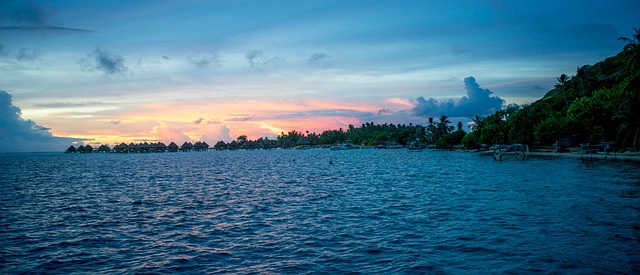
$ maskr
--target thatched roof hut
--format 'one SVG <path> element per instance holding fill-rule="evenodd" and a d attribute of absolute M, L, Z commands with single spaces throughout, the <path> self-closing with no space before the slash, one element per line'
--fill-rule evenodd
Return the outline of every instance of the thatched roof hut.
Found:
<path fill-rule="evenodd" d="M 190 143 L 185 141 L 181 147 L 181 150 L 184 151 L 189 151 L 193 149 L 193 144 Z"/>
<path fill-rule="evenodd" d="M 111 150 L 111 149 L 108 145 L 104 145 L 104 144 L 98 147 L 98 152 L 105 153 L 112 151 Z"/>
<path fill-rule="evenodd" d="M 72 145 L 63 153 L 73 153 L 77 152 L 76 148 Z"/>
<path fill-rule="evenodd" d="M 193 143 L 192 149 L 196 151 L 204 151 L 208 150 L 209 145 L 205 142 L 201 142 L 199 141 L 194 144 Z"/>
<path fill-rule="evenodd" d="M 172 142 L 167 146 L 167 150 L 170 152 L 177 152 L 179 150 L 179 146 L 176 143 Z"/>
<path fill-rule="evenodd" d="M 215 150 L 220 150 L 224 149 L 226 145 L 224 141 L 218 141 L 214 146 Z"/>
<path fill-rule="evenodd" d="M 162 142 L 158 142 L 154 147 L 156 152 L 165 152 L 167 150 L 167 146 L 163 143 Z"/>
<path fill-rule="evenodd" d="M 82 151 L 80 152 L 83 153 L 93 153 L 93 147 L 90 145 L 88 144 L 84 146 Z"/>

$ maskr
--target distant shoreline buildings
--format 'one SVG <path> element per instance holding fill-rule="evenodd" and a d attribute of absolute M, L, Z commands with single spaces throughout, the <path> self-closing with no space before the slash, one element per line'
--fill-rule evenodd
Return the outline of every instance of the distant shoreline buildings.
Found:
<path fill-rule="evenodd" d="M 197 142 L 193 144 L 189 142 L 184 142 L 181 147 L 172 141 L 168 146 L 161 142 L 155 143 L 149 143 L 146 142 L 137 144 L 131 143 L 129 144 L 123 143 L 116 145 L 112 148 L 107 145 L 101 145 L 95 149 L 90 145 L 81 145 L 77 148 L 72 145 L 64 152 L 67 153 L 80 153 L 84 154 L 89 153 L 158 153 L 167 152 L 190 151 L 205 151 L 210 149 L 208 144 L 205 142 Z"/>
<path fill-rule="evenodd" d="M 223 141 L 219 141 L 212 147 L 205 142 L 196 142 L 192 144 L 191 142 L 185 142 L 179 147 L 174 141 L 167 145 L 161 142 L 155 143 L 148 143 L 146 142 L 137 144 L 131 143 L 130 144 L 122 143 L 117 145 L 112 148 L 107 145 L 101 145 L 95 148 L 90 145 L 80 145 L 78 148 L 72 145 L 63 153 L 79 153 L 83 154 L 92 153 L 150 153 L 177 152 L 196 151 L 219 150 L 225 150 L 246 149 L 250 150 L 261 149 L 292 148 L 298 146 L 306 146 L 309 144 L 305 138 L 301 138 L 297 143 L 289 142 L 280 142 L 275 140 L 253 141 L 249 141 L 239 142 L 234 140 L 228 143 Z"/>

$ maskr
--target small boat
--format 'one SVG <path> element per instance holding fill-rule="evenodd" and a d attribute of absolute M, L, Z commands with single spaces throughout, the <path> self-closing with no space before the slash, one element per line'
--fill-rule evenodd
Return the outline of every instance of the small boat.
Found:
<path fill-rule="evenodd" d="M 348 144 L 342 144 L 330 147 L 330 150 L 347 150 L 356 148 L 352 145 L 347 143 Z"/>
<path fill-rule="evenodd" d="M 422 151 L 422 147 L 420 143 L 416 142 L 411 142 L 411 143 L 407 145 L 407 150 L 410 152 L 420 152 Z"/>

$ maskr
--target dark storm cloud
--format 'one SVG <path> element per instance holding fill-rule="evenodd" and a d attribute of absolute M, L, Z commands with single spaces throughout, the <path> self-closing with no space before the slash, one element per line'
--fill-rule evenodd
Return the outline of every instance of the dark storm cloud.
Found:
<path fill-rule="evenodd" d="M 98 48 L 89 54 L 87 59 L 82 60 L 88 70 L 93 71 L 100 71 L 107 75 L 120 74 L 125 74 L 128 70 L 123 57 L 119 55 L 113 54 L 108 51 Z"/>
<path fill-rule="evenodd" d="M 79 139 L 53 136 L 49 131 L 50 129 L 46 127 L 38 125 L 33 120 L 24 120 L 21 116 L 21 110 L 12 104 L 12 96 L 6 91 L 0 90 L 0 152 L 29 152 L 52 151 L 63 151 L 74 142 L 82 141 Z"/>
<path fill-rule="evenodd" d="M 432 98 L 428 99 L 420 97 L 413 101 L 415 106 L 411 109 L 414 115 L 422 117 L 429 117 L 442 115 L 446 115 L 450 117 L 471 117 L 477 115 L 486 115 L 491 114 L 502 108 L 505 102 L 502 98 L 495 96 L 491 96 L 492 92 L 490 90 L 481 88 L 476 82 L 475 78 L 471 76 L 464 79 L 467 95 L 457 99 L 450 99 L 440 100 Z"/>
<path fill-rule="evenodd" d="M 0 31 L 4 31 L 47 32 L 92 32 L 92 31 L 84 29 L 64 27 L 56 25 L 52 22 L 56 17 L 56 9 L 50 5 L 45 5 L 32 1 L 14 1 L 4 0 L 6 1 L 0 1 L 1 12 L 0 10 Z"/>

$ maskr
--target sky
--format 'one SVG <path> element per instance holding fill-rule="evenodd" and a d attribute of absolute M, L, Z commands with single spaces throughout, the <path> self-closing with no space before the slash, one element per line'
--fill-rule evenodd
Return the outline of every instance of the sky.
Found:
<path fill-rule="evenodd" d="M 0 0 L 0 152 L 25 151 L 62 151 L 72 144 L 109 144 L 149 142 L 230 141 L 241 135 L 275 138 L 279 133 L 293 130 L 315 132 L 366 123 L 426 124 L 429 117 L 449 116 L 454 123 L 490 114 L 510 104 L 527 104 L 539 99 L 552 88 L 560 74 L 574 75 L 577 67 L 595 63 L 620 52 L 624 44 L 618 37 L 631 35 L 640 24 L 640 1 L 477 1 L 279 1 L 199 1 L 195 0 L 175 1 L 52 1 Z"/>

